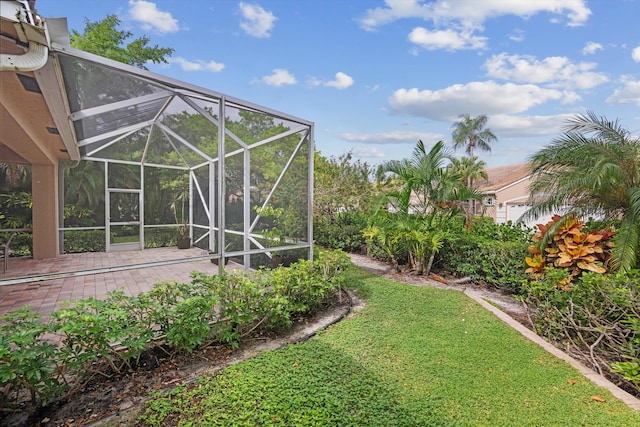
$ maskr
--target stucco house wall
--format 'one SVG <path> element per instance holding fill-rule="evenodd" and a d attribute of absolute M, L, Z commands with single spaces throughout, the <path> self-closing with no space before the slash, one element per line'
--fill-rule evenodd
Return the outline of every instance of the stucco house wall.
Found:
<path fill-rule="evenodd" d="M 529 209 L 528 201 L 530 193 L 531 175 L 530 167 L 528 163 L 517 164 L 485 169 L 489 178 L 476 184 L 476 188 L 482 195 L 482 206 L 476 208 L 475 215 L 483 215 L 491 218 L 497 223 L 516 222 Z M 549 222 L 551 216 L 524 222 L 529 226 Z"/>

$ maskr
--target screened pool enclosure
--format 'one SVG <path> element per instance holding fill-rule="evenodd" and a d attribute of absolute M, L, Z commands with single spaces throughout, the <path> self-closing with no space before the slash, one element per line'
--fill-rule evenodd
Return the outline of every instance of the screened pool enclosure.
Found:
<path fill-rule="evenodd" d="M 312 256 L 312 223 L 313 123 L 152 73 L 69 48 L 55 52 L 66 91 L 72 124 L 82 161 L 61 161 L 59 169 L 61 208 L 60 240 L 61 252 L 108 251 L 157 247 L 174 247 L 187 238 L 187 246 L 200 248 L 199 256 L 209 256 L 215 259 L 229 257 L 249 268 L 272 264 L 273 260 L 307 258 Z"/>

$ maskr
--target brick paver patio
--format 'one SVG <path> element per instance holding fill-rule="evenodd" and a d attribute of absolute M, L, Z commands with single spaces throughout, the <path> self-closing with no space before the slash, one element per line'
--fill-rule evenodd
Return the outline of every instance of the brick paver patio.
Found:
<path fill-rule="evenodd" d="M 63 302 L 89 298 L 104 298 L 111 290 L 122 290 L 128 295 L 132 296 L 151 289 L 154 284 L 163 280 L 173 280 L 183 282 L 190 282 L 190 272 L 195 271 L 211 274 L 218 274 L 218 266 L 211 263 L 210 259 L 201 259 L 208 255 L 197 248 L 182 250 L 174 248 L 158 248 L 133 251 L 98 253 L 66 254 L 54 259 L 36 260 L 29 258 L 10 258 L 7 274 L 0 274 L 0 315 L 27 304 L 47 318 L 50 313 L 61 308 Z M 170 264 L 158 265 L 162 262 L 170 262 Z M 198 260 L 189 260 L 189 258 L 201 258 Z M 233 268 L 233 263 L 227 267 Z"/>

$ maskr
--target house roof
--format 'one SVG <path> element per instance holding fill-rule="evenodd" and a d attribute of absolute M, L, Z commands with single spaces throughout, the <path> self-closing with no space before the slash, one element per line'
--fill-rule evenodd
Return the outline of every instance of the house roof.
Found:
<path fill-rule="evenodd" d="M 485 193 L 498 191 L 527 177 L 531 175 L 531 171 L 529 163 L 522 163 L 485 169 L 485 170 L 489 178 L 485 181 L 478 182 L 477 189 L 480 192 Z"/>

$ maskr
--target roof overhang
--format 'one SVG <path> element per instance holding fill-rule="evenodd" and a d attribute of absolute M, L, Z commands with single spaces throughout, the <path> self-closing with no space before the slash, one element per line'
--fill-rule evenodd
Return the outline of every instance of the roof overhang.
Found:
<path fill-rule="evenodd" d="M 0 162 L 32 164 L 54 164 L 59 159 L 79 160 L 80 156 L 71 125 L 67 100 L 58 64 L 50 53 L 49 31 L 46 23 L 34 20 L 25 2 L 0 0 L 2 4 L 0 18 L 0 120 L 2 127 L 0 134 Z"/>

